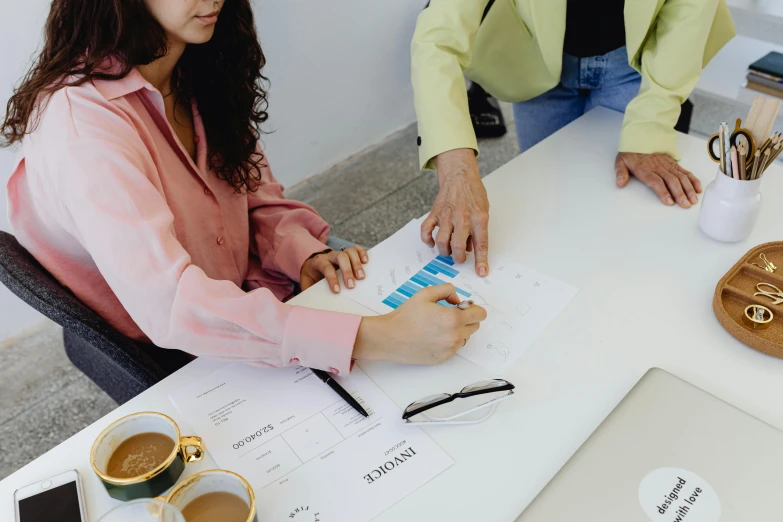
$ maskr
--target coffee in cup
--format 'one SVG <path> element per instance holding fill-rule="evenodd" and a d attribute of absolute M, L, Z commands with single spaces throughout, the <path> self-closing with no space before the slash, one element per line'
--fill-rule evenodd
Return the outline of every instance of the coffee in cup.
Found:
<path fill-rule="evenodd" d="M 146 432 L 134 435 L 121 443 L 111 454 L 107 466 L 107 474 L 112 477 L 123 478 L 131 478 L 151 472 L 170 455 L 174 449 L 176 444 L 174 440 L 166 434 L 157 432 Z"/>
<path fill-rule="evenodd" d="M 92 447 L 91 460 L 94 471 L 102 481 L 110 496 L 119 500 L 131 500 L 139 498 L 156 496 L 173 486 L 184 470 L 186 463 L 197 462 L 203 458 L 204 446 L 199 437 L 182 437 L 176 423 L 166 415 L 150 412 L 131 414 L 115 422 L 101 432 Z"/>
<path fill-rule="evenodd" d="M 224 470 L 210 470 L 195 474 L 185 479 L 173 489 L 165 500 L 181 511 L 187 522 L 257 522 L 254 492 L 248 482 L 240 476 L 232 472 Z"/>

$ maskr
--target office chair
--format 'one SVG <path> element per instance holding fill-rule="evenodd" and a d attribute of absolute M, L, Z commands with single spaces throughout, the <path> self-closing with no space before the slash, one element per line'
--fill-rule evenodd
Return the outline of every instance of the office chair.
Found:
<path fill-rule="evenodd" d="M 193 356 L 178 350 L 162 349 L 152 344 L 132 340 L 121 334 L 96 313 L 84 304 L 42 267 L 18 242 L 13 235 L 0 231 L 0 281 L 22 300 L 47 317 L 62 326 L 66 354 L 73 364 L 119 404 L 126 402 L 191 361 Z"/>

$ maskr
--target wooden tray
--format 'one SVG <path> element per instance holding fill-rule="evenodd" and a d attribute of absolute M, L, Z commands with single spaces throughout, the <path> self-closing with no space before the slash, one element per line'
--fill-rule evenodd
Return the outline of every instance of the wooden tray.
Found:
<path fill-rule="evenodd" d="M 719 282 L 714 295 L 713 308 L 718 320 L 731 335 L 750 347 L 762 352 L 783 359 L 783 304 L 774 306 L 772 300 L 763 296 L 755 296 L 757 283 L 766 282 L 783 289 L 783 242 L 774 242 L 760 245 L 749 251 Z M 743 323 L 744 308 L 752 304 L 760 304 L 770 309 L 775 316 L 770 327 L 763 330 L 754 330 Z M 764 266 L 763 262 L 758 256 L 764 252 L 768 260 L 779 267 L 774 274 L 752 265 L 754 263 Z"/>

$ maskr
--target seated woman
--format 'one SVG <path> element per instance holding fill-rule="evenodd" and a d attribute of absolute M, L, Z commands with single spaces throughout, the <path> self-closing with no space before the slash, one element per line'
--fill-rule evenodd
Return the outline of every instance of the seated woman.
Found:
<path fill-rule="evenodd" d="M 436 305 L 439 300 L 459 303 L 452 285 L 425 289 L 390 315 L 369 318 L 286 305 L 298 282 L 304 290 L 325 277 L 334 294 L 340 291 L 336 267 L 348 288 L 363 278 L 367 254 L 360 246 L 337 253 L 326 248 L 329 226 L 307 205 L 286 199 L 258 144 L 259 126 L 268 118 L 261 69 L 266 62 L 256 35 L 249 0 L 96 0 L 54 0 L 46 27 L 45 47 L 11 99 L 2 129 L 6 145 L 21 142 L 22 155 L 8 183 L 9 216 L 18 240 L 60 281 L 125 335 L 196 355 L 270 366 L 301 365 L 347 374 L 353 359 L 378 359 L 417 364 L 439 363 L 454 354 L 478 328 L 486 312 L 477 306 L 462 310 Z"/>

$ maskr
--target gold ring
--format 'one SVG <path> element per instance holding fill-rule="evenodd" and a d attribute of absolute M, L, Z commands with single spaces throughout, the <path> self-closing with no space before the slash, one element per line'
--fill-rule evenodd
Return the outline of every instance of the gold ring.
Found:
<path fill-rule="evenodd" d="M 761 305 L 754 304 L 747 307 L 745 309 L 743 317 L 743 322 L 749 327 L 756 330 L 761 330 L 769 328 L 771 325 L 774 315 L 770 309 Z"/>

